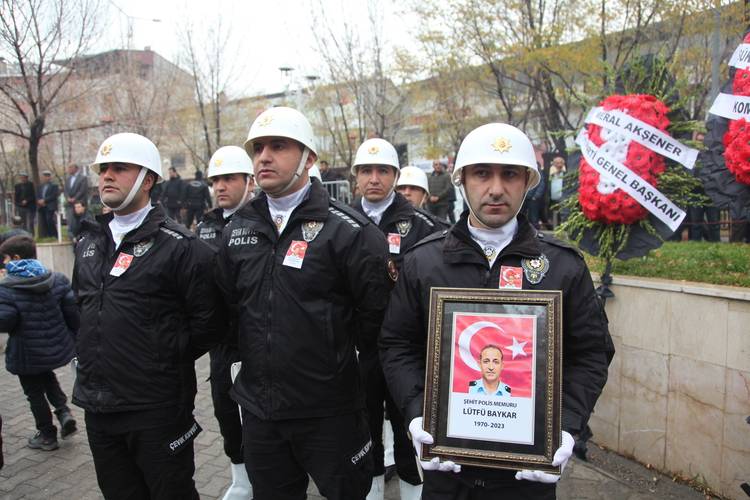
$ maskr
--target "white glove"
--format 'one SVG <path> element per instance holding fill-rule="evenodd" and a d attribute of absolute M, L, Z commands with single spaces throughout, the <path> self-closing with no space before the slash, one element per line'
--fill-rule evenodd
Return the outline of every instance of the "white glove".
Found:
<path fill-rule="evenodd" d="M 427 432 L 423 430 L 423 417 L 417 417 L 410 422 L 409 427 L 409 432 L 421 466 L 423 470 L 427 470 L 432 471 L 436 470 L 445 472 L 450 471 L 457 473 L 461 471 L 461 466 L 451 461 L 441 461 L 437 456 L 429 461 L 421 461 L 421 444 L 433 444 L 434 440 L 432 436 Z"/>
<path fill-rule="evenodd" d="M 574 439 L 567 431 L 562 431 L 562 442 L 560 447 L 555 453 L 553 459 L 552 466 L 561 466 L 561 474 L 573 452 L 574 443 Z M 516 472 L 515 478 L 518 480 L 525 480 L 546 483 L 556 483 L 561 477 L 561 475 L 547 473 L 537 470 L 522 470 Z"/>

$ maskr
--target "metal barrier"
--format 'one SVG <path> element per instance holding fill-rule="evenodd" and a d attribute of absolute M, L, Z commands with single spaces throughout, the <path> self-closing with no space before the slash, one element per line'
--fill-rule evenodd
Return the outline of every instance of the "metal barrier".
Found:
<path fill-rule="evenodd" d="M 327 189 L 329 196 L 348 205 L 352 200 L 350 184 L 348 180 L 339 180 L 335 181 L 322 182 L 323 186 Z"/>

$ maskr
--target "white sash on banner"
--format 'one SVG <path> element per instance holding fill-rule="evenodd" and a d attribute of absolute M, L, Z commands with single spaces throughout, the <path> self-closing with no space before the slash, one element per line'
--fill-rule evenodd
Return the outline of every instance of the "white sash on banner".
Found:
<path fill-rule="evenodd" d="M 735 50 L 729 62 L 730 66 L 740 69 L 747 69 L 750 65 L 750 44 L 744 43 L 738 46 Z"/>
<path fill-rule="evenodd" d="M 623 112 L 616 110 L 605 110 L 601 107 L 594 107 L 587 116 L 585 122 L 601 126 L 622 133 L 627 139 L 635 141 L 647 148 L 661 155 L 677 162 L 689 169 L 693 168 L 698 156 L 698 150 L 686 146 L 662 131 Z"/>
<path fill-rule="evenodd" d="M 582 129 L 575 141 L 581 147 L 583 155 L 588 164 L 598 172 L 636 200 L 641 205 L 674 231 L 678 228 L 687 214 L 674 204 L 653 186 L 632 171 L 626 166 L 610 158 L 600 151 L 598 147 L 589 140 L 586 132 Z"/>
<path fill-rule="evenodd" d="M 711 107 L 709 113 L 732 120 L 745 119 L 750 121 L 750 97 L 723 93 L 718 94 Z"/>

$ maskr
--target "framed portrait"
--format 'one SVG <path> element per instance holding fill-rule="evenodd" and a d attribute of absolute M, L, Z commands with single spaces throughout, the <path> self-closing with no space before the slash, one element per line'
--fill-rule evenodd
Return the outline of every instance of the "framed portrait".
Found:
<path fill-rule="evenodd" d="M 423 461 L 435 457 L 467 465 L 520 470 L 529 469 L 560 473 L 560 468 L 551 466 L 554 454 L 560 445 L 561 421 L 562 291 L 432 288 L 431 292 L 423 426 L 434 438 L 433 445 L 423 445 L 422 453 Z"/>

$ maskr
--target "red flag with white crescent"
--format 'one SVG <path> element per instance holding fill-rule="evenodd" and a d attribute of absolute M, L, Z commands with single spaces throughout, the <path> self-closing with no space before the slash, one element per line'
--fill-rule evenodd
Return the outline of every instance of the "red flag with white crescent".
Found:
<path fill-rule="evenodd" d="M 469 383 L 482 377 L 478 359 L 481 351 L 488 343 L 498 346 L 502 349 L 503 365 L 500 378 L 503 383 L 510 386 L 512 397 L 532 397 L 532 389 L 534 358 L 534 342 L 536 323 L 536 317 L 528 315 L 494 314 L 454 313 L 454 323 L 453 392 L 468 393 Z"/>

